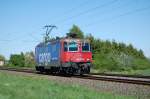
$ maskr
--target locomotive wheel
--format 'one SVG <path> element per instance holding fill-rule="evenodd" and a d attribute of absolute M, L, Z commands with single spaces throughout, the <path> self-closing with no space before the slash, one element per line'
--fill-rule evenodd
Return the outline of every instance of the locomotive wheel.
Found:
<path fill-rule="evenodd" d="M 69 67 L 68 70 L 69 75 L 73 75 L 74 73 L 73 68 L 71 67 Z"/>
<path fill-rule="evenodd" d="M 73 71 L 71 67 L 66 67 L 64 70 L 64 75 L 67 76 L 72 76 L 73 75 Z"/>
<path fill-rule="evenodd" d="M 51 70 L 49 69 L 45 69 L 45 73 L 47 74 L 51 74 Z"/>
<path fill-rule="evenodd" d="M 51 72 L 52 74 L 56 74 L 57 72 L 57 68 L 55 67 L 51 67 Z"/>
<path fill-rule="evenodd" d="M 44 67 L 39 67 L 39 69 L 40 73 L 44 73 L 45 71 Z"/>
<path fill-rule="evenodd" d="M 36 71 L 38 71 L 38 73 L 43 73 L 44 71 L 44 67 L 36 66 Z"/>
<path fill-rule="evenodd" d="M 78 74 L 82 76 L 83 74 L 83 72 L 81 68 L 78 69 Z"/>
<path fill-rule="evenodd" d="M 40 71 L 39 70 L 38 66 L 35 66 L 36 71 Z"/>

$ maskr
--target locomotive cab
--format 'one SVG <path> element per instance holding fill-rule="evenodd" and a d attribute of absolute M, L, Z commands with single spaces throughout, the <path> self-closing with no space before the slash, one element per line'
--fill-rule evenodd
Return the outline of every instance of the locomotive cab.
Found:
<path fill-rule="evenodd" d="M 89 41 L 85 40 L 72 39 L 70 40 L 64 40 L 63 44 L 62 59 L 63 67 L 70 67 L 74 69 L 74 71 L 81 74 L 88 73 L 90 72 L 90 68 L 92 63 L 92 55 Z"/>

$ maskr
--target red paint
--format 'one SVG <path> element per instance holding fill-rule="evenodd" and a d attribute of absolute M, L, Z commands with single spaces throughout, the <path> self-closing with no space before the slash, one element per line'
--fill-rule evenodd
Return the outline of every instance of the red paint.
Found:
<path fill-rule="evenodd" d="M 62 40 L 61 43 L 62 46 L 61 51 L 61 59 L 62 63 L 69 62 L 84 62 L 84 63 L 88 62 L 92 62 L 92 52 L 82 52 L 82 47 L 79 46 L 79 51 L 75 52 L 64 52 L 64 45 L 63 47 L 64 40 Z M 82 42 L 79 41 L 78 43 L 80 44 Z"/>

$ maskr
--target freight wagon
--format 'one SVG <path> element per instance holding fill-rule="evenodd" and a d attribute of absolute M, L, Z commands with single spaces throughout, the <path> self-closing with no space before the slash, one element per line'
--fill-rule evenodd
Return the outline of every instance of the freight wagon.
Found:
<path fill-rule="evenodd" d="M 65 38 L 63 39 L 58 39 L 49 41 L 46 43 L 44 42 L 37 45 L 35 49 L 35 54 L 36 66 L 36 70 L 42 72 L 60 73 L 73 74 L 83 74 L 88 73 L 90 72 L 90 68 L 92 64 L 92 56 L 90 44 L 88 40 L 82 39 Z"/>

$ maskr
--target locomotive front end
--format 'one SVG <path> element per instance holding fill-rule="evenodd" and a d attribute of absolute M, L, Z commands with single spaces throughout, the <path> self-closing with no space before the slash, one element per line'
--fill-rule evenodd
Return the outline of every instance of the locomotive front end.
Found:
<path fill-rule="evenodd" d="M 88 40 L 74 39 L 67 39 L 63 41 L 63 47 L 62 58 L 63 66 L 67 67 L 72 68 L 74 72 L 82 74 L 88 73 L 90 72 L 90 68 L 92 64 L 92 56 L 90 44 Z"/>

